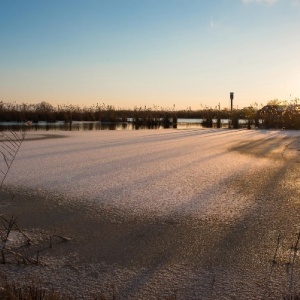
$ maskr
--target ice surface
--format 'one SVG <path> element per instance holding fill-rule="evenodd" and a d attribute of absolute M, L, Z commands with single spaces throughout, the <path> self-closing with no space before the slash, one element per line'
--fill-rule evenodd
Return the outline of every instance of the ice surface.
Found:
<path fill-rule="evenodd" d="M 129 214 L 144 214 L 154 216 L 166 216 L 178 214 L 204 218 L 216 214 L 221 218 L 237 218 L 251 205 L 252 199 L 231 188 L 232 183 L 238 181 L 241 176 L 251 178 L 252 173 L 273 165 L 268 157 L 259 157 L 238 151 L 232 151 L 233 147 L 262 140 L 266 141 L 274 137 L 281 138 L 298 136 L 297 132 L 290 131 L 208 130 L 170 130 L 71 132 L 62 132 L 51 134 L 52 138 L 43 139 L 44 133 L 29 131 L 6 181 L 6 184 L 48 192 L 59 192 L 67 197 L 95 205 L 100 205 L 119 209 Z"/>
<path fill-rule="evenodd" d="M 282 295 L 290 288 L 287 265 L 299 223 L 299 172 L 297 167 L 299 162 L 300 135 L 298 131 L 284 131 L 210 129 L 178 130 L 164 130 L 71 132 L 28 132 L 5 182 L 5 189 L 35 193 L 29 204 L 23 203 L 22 193 L 17 196 L 14 209 L 21 207 L 20 211 L 46 226 L 53 223 L 53 228 L 72 233 L 75 243 L 54 250 L 63 252 L 59 255 L 41 257 L 49 266 L 45 268 L 32 267 L 20 270 L 6 265 L 7 273 L 14 279 L 18 276 L 30 274 L 36 275 L 58 288 L 66 289 L 78 295 L 86 290 L 110 292 L 113 283 L 121 299 L 153 299 L 178 292 L 178 299 L 261 299 L 266 291 L 277 295 L 273 299 L 282 299 Z M 278 233 L 282 236 L 273 275 L 268 278 Z M 295 268 L 294 290 L 300 290 L 298 259 Z M 92 213 L 91 219 L 81 214 L 82 203 Z M 52 207 L 46 202 L 52 200 L 52 194 L 55 203 Z M 69 209 L 69 204 L 79 204 L 75 209 Z M 8 203 L 1 203 L 3 209 L 9 207 Z M 38 206 L 39 197 L 46 199 Z M 109 221 L 100 219 L 107 214 Z M 56 201 L 61 201 L 64 205 L 58 206 Z M 84 262 L 86 255 L 90 260 Z"/>

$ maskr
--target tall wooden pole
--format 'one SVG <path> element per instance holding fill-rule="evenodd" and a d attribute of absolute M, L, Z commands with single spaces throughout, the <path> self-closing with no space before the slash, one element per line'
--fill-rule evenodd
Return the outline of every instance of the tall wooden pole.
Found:
<path fill-rule="evenodd" d="M 231 112 L 233 109 L 233 105 L 234 93 L 232 92 L 230 92 L 231 108 Z"/>

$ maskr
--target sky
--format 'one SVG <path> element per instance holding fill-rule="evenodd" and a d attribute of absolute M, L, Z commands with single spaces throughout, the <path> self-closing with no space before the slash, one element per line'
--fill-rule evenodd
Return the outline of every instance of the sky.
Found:
<path fill-rule="evenodd" d="M 219 105 L 223 108 L 230 106 L 230 92 L 234 92 L 234 108 L 240 108 L 254 104 L 262 105 L 273 99 L 290 100 L 300 97 L 300 0 L 89 0 L 0 0 L 0 101 L 6 102 L 29 103 L 49 102 L 54 105 L 67 104 L 90 106 L 103 103 L 118 108 L 150 107 L 157 106 L 165 108 L 186 109 L 200 109 L 204 107 L 215 107 Z"/>

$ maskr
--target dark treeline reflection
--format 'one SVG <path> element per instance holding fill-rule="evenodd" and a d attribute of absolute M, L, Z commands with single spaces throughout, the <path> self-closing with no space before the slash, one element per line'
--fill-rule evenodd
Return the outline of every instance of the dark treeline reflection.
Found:
<path fill-rule="evenodd" d="M 17 122 L 0 122 L 0 131 L 11 131 L 9 130 L 18 131 L 24 129 L 24 126 L 26 126 L 26 130 L 35 131 L 45 130 L 48 131 L 52 130 L 75 131 L 84 131 L 107 130 L 127 130 L 150 129 L 160 129 L 167 128 L 162 125 L 138 125 L 131 122 L 113 122 L 109 123 L 92 121 L 91 122 L 79 121 L 75 121 L 71 122 L 41 122 L 31 123 L 29 127 L 27 123 Z M 181 125 L 181 127 L 202 127 L 200 123 L 188 123 L 190 124 Z M 173 124 L 175 125 L 171 128 L 177 128 L 177 124 Z"/>
<path fill-rule="evenodd" d="M 252 127 L 300 129 L 300 109 L 297 103 L 298 99 L 294 99 L 294 103 L 286 103 L 283 105 L 278 101 L 272 101 L 267 105 L 259 109 L 255 106 L 251 106 L 240 109 L 235 109 L 231 111 L 227 109 L 210 108 L 206 107 L 198 110 L 175 110 L 175 106 L 171 108 L 164 109 L 158 106 L 148 107 L 136 107 L 133 109 L 126 109 L 116 108 L 111 105 L 99 104 L 89 107 L 83 107 L 71 105 L 59 105 L 55 107 L 49 103 L 43 102 L 36 104 L 21 104 L 0 102 L 0 120 L 2 129 L 10 124 L 3 125 L 3 123 L 18 122 L 16 123 L 32 122 L 32 129 L 40 130 L 40 128 L 48 130 L 52 129 L 69 130 L 94 130 L 109 129 L 113 130 L 124 129 L 136 129 L 178 128 L 178 119 L 196 119 L 201 120 L 201 126 L 209 128 L 215 127 L 218 128 L 224 127 L 224 122 L 221 120 L 228 120 L 228 126 L 232 128 L 238 128 L 246 124 L 249 129 Z"/>

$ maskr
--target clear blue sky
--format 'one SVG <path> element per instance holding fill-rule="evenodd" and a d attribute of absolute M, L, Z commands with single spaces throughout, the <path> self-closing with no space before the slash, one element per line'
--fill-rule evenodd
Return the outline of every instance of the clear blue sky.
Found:
<path fill-rule="evenodd" d="M 243 107 L 255 103 L 265 103 L 270 99 L 290 100 L 300 96 L 300 0 L 122 0 L 0 0 L 0 102 L 34 103 L 45 101 L 55 104 L 67 104 L 90 105 L 103 103 L 119 107 L 150 106 L 154 104 L 166 108 L 170 107 L 199 109 L 200 105 L 214 107 L 220 103 L 222 107 L 229 107 L 229 92 L 235 92 L 234 104 Z"/>

